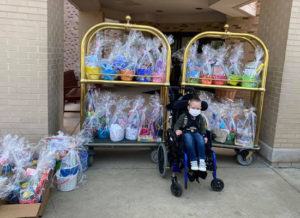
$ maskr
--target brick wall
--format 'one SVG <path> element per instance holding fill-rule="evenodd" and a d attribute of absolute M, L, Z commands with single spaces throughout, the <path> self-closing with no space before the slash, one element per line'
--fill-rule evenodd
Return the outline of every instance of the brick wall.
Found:
<path fill-rule="evenodd" d="M 15 133 L 26 137 L 31 141 L 37 141 L 43 136 L 48 134 L 48 84 L 48 55 L 56 51 L 48 52 L 48 33 L 47 28 L 49 23 L 47 7 L 50 1 L 40 0 L 7 0 L 5 1 L 0 1 L 0 49 L 1 47 L 0 57 L 0 136 L 9 133 Z M 56 119 L 56 116 L 51 119 Z"/>
<path fill-rule="evenodd" d="M 285 57 L 285 63 L 284 61 L 282 80 L 279 98 L 279 103 L 277 123 L 276 134 L 275 136 L 274 147 L 287 148 L 300 148 L 300 71 L 299 73 L 300 65 L 300 0 L 293 0 L 292 3 L 291 16 L 288 27 L 289 26 L 287 38 L 287 43 Z M 300 156 L 299 159 L 300 162 Z"/>
<path fill-rule="evenodd" d="M 280 1 L 282 0 L 265 0 L 261 2 L 260 20 L 259 25 L 258 35 L 265 43 L 269 51 L 270 58 L 268 72 L 264 105 L 260 138 L 264 142 L 270 146 L 274 147 L 279 146 L 275 140 L 275 136 L 284 132 L 278 132 L 277 125 L 278 127 L 278 110 L 281 99 L 280 96 L 284 67 L 287 44 L 289 26 L 292 2 L 292 0 Z M 296 37 L 291 30 L 289 34 L 291 44 L 293 42 L 291 37 Z M 291 50 L 288 54 L 293 54 Z M 293 106 L 289 109 L 293 110 Z"/>
<path fill-rule="evenodd" d="M 65 27 L 64 34 L 64 71 L 71 70 L 81 71 L 80 70 L 80 65 L 79 61 L 80 57 L 80 50 L 79 29 L 79 13 L 78 9 L 73 6 L 68 0 L 64 0 L 64 29 Z"/>
<path fill-rule="evenodd" d="M 223 31 L 224 29 L 225 22 L 212 22 L 206 23 L 208 22 L 196 23 L 188 23 L 180 24 L 164 23 L 158 24 L 160 23 L 144 22 L 138 22 L 138 24 L 150 25 L 157 28 L 163 32 L 194 32 L 213 31 Z"/>
<path fill-rule="evenodd" d="M 63 84 L 64 44 L 64 2 L 60 0 L 48 0 L 48 18 L 47 22 L 48 26 L 47 30 L 48 30 L 48 89 L 48 134 L 56 134 L 57 130 L 62 129 L 63 113 Z"/>
<path fill-rule="evenodd" d="M 0 45 L 1 49 L 0 56 L 0 136 L 7 133 L 15 133 L 25 136 L 34 142 L 39 139 L 41 135 L 47 134 L 48 129 L 47 125 L 48 121 L 47 110 L 48 106 L 47 91 L 47 7 L 47 1 L 39 0 L 36 1 L 18 0 L 12 1 L 0 1 Z"/>

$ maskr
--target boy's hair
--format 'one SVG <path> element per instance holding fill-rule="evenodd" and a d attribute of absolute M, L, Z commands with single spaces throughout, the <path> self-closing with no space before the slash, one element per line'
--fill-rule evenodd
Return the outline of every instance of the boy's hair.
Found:
<path fill-rule="evenodd" d="M 190 105 L 190 103 L 194 101 L 195 102 L 201 102 L 200 98 L 198 96 L 194 96 L 189 100 L 188 104 Z"/>

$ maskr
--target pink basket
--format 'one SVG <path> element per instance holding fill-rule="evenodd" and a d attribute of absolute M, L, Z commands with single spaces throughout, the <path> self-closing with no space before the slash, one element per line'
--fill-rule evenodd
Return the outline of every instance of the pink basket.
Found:
<path fill-rule="evenodd" d="M 151 76 L 158 76 L 153 78 L 152 77 L 152 82 L 161 83 L 162 83 L 166 81 L 166 74 L 164 73 L 153 72 Z"/>
<path fill-rule="evenodd" d="M 224 79 L 224 81 L 220 80 L 215 80 L 213 82 L 213 84 L 218 85 L 225 85 L 227 77 L 226 75 L 216 75 L 212 76 L 215 78 L 213 79 Z"/>

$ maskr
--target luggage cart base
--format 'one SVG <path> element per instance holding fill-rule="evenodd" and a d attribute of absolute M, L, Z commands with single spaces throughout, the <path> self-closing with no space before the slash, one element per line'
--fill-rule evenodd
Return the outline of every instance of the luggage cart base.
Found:
<path fill-rule="evenodd" d="M 147 142 L 133 141 L 127 140 L 125 139 L 119 142 L 113 142 L 109 139 L 95 139 L 94 141 L 87 144 L 86 145 L 86 146 L 88 150 L 88 165 L 91 166 L 93 165 L 95 153 L 94 148 L 148 148 L 152 150 L 151 155 L 150 154 L 151 160 L 155 163 L 157 163 L 157 149 L 161 143 L 165 143 L 163 142 Z"/>
<path fill-rule="evenodd" d="M 253 147 L 240 146 L 240 145 L 225 144 L 214 142 L 212 143 L 212 147 L 230 149 L 234 149 L 237 155 L 236 157 L 239 164 L 243 166 L 247 166 L 251 164 L 253 161 L 253 153 L 256 151 L 260 150 L 260 147 L 257 145 Z"/>

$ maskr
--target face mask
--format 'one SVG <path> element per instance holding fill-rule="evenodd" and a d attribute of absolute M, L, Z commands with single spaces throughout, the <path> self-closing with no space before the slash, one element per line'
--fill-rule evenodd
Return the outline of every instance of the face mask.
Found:
<path fill-rule="evenodd" d="M 194 109 L 190 109 L 189 112 L 191 115 L 195 117 L 201 114 L 201 110 Z"/>

